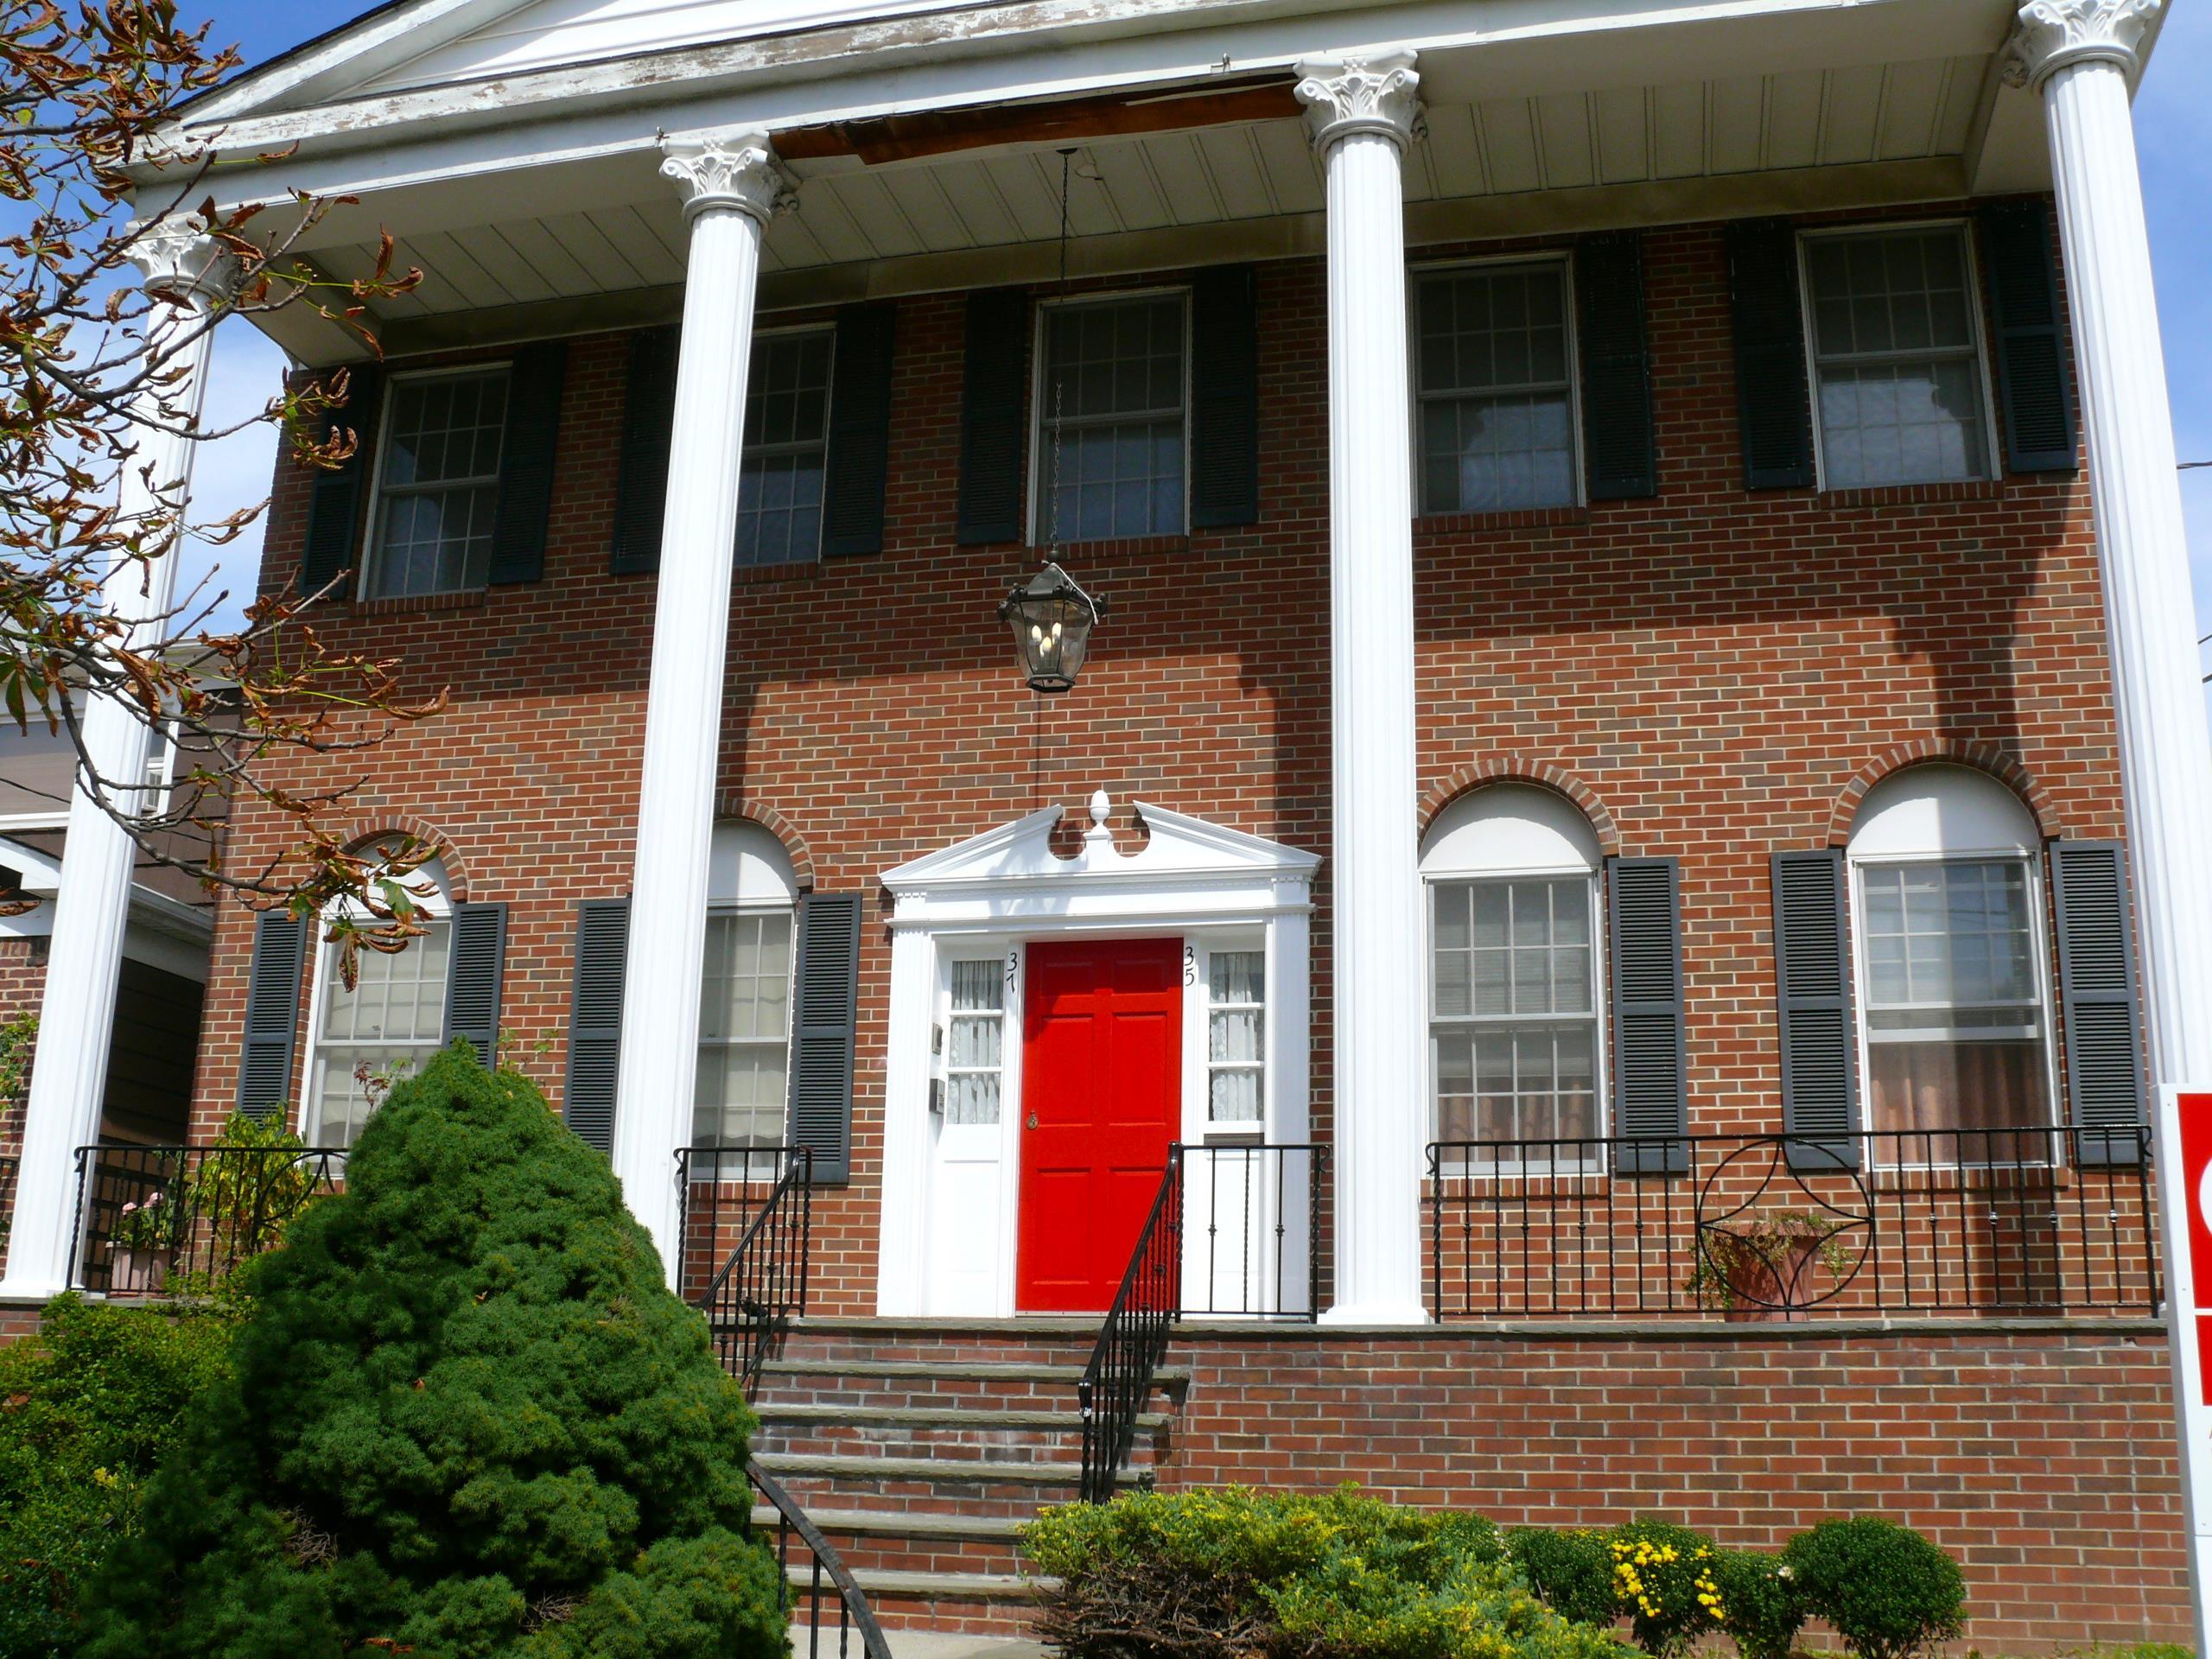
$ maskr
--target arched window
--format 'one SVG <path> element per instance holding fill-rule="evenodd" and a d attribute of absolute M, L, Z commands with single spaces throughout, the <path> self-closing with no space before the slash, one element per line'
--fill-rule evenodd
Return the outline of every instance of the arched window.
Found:
<path fill-rule="evenodd" d="M 1927 764 L 1893 774 L 1867 793 L 1849 841 L 1859 995 L 1872 1128 L 1884 1159 L 1902 1162 L 2011 1160 L 2017 1148 L 1949 1132 L 2048 1125 L 2053 1093 L 2048 963 L 2037 826 L 2018 797 L 1994 779 L 1967 767 Z"/>
<path fill-rule="evenodd" d="M 349 989 L 341 981 L 339 947 L 327 944 L 321 947 L 315 1005 L 307 1122 L 310 1145 L 350 1147 L 391 1084 L 411 1073 L 441 1046 L 443 1037 L 453 905 L 443 863 L 432 858 L 406 879 L 406 887 L 426 916 L 425 932 L 391 954 L 365 950 L 359 953 L 356 984 Z"/>
<path fill-rule="evenodd" d="M 1498 783 L 1469 793 L 1441 813 L 1425 838 L 1421 862 L 1428 903 L 1428 1005 L 1433 1130 L 1440 1141 L 1502 1142 L 1587 1140 L 1605 1134 L 1599 1014 L 1600 850 L 1592 827 L 1570 801 L 1535 786 Z M 1503 1154 L 1485 1149 L 1474 1157 L 1493 1161 Z"/>
<path fill-rule="evenodd" d="M 779 839 L 758 823 L 729 820 L 714 828 L 709 871 L 709 906 L 701 997 L 700 1039 L 696 1079 L 692 1138 L 695 1146 L 734 1147 L 779 1145 L 785 1141 L 797 885 L 789 857 Z"/>

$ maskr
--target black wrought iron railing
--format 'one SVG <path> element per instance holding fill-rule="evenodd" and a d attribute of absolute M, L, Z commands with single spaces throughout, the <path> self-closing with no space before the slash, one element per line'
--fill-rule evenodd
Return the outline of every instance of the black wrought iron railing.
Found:
<path fill-rule="evenodd" d="M 105 1145 L 77 1149 L 74 1235 L 78 1242 L 71 1282 L 73 1287 L 118 1296 L 158 1294 L 181 1286 L 200 1286 L 280 1243 L 286 1227 L 312 1199 L 335 1188 L 343 1177 L 344 1151 L 332 1148 L 207 1147 L 189 1147 Z"/>
<path fill-rule="evenodd" d="M 1182 1269 L 1182 1162 L 1172 1154 L 1077 1389 L 1082 1431 L 1080 1498 L 1086 1503 L 1106 1503 L 1113 1497 L 1118 1474 L 1134 1448 L 1139 1417 L 1150 1392 L 1178 1313 Z"/>
<path fill-rule="evenodd" d="M 890 1649 L 866 1597 L 833 1547 L 782 1485 L 755 1463 L 748 1465 L 747 1478 L 763 1503 L 755 1507 L 755 1523 L 771 1528 L 783 1607 L 790 1626 L 790 1649 L 795 1659 L 855 1659 L 854 1646 L 865 1659 L 890 1659 Z"/>
<path fill-rule="evenodd" d="M 696 1305 L 791 1166 L 793 1148 L 780 1145 L 739 1147 L 695 1146 L 675 1151 L 679 1205 L 678 1292 Z"/>
<path fill-rule="evenodd" d="M 1252 1142 L 1179 1146 L 1172 1149 L 1171 1159 L 1180 1166 L 1185 1257 L 1177 1313 L 1179 1318 L 1214 1317 L 1311 1321 L 1318 1313 L 1321 1268 L 1319 1205 L 1325 1189 L 1330 1148 L 1319 1144 Z"/>
<path fill-rule="evenodd" d="M 765 1362 L 795 1319 L 803 1316 L 806 1307 L 810 1252 L 811 1152 L 802 1147 L 785 1161 L 783 1172 L 752 1214 L 730 1253 L 694 1301 L 706 1317 L 725 1369 L 751 1394 L 757 1385 Z"/>
<path fill-rule="evenodd" d="M 2152 1313 L 2161 1297 L 2151 1133 L 2058 1127 L 1866 1132 L 1826 1138 L 1770 1135 L 1441 1142 L 1428 1147 L 1426 1240 L 1431 1310 L 1440 1319 L 1554 1317 L 1792 1319 L 1817 1316 Z"/>

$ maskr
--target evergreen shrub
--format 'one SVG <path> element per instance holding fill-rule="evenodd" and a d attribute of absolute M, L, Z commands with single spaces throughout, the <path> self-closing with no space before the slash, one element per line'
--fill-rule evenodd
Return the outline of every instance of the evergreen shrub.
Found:
<path fill-rule="evenodd" d="M 774 1563 L 749 1528 L 748 1411 L 712 1352 L 704 1321 L 667 1291 L 652 1242 L 626 1209 L 607 1160 L 571 1135 L 524 1077 L 485 1071 L 460 1044 L 394 1088 L 348 1156 L 344 1192 L 307 1206 L 278 1249 L 241 1269 L 253 1306 L 232 1348 L 230 1373 L 199 1400 L 148 1491 L 140 1535 L 118 1549 L 89 1599 L 92 1659 L 333 1659 L 365 1650 L 443 1659 L 778 1659 L 784 1642 Z"/>
<path fill-rule="evenodd" d="M 1943 1550 L 1917 1532 L 1877 1516 L 1827 1520 L 1788 1541 L 1780 1556 L 1808 1612 L 1828 1621 L 1858 1659 L 1913 1659 L 1959 1634 L 1963 1625 L 1964 1586 L 1959 1567 Z"/>

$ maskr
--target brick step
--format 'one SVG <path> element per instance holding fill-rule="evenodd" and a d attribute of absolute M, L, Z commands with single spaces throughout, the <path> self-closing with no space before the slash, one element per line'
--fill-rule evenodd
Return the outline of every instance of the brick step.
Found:
<path fill-rule="evenodd" d="M 1080 1434 L 1071 1431 L 977 1430 L 957 1425 L 914 1427 L 897 1423 L 881 1426 L 849 1426 L 825 1420 L 820 1422 L 764 1426 L 753 1442 L 756 1454 L 815 1458 L 848 1456 L 938 1462 L 954 1467 L 995 1461 L 1027 1465 L 1041 1462 L 1065 1464 L 1080 1458 Z"/>
<path fill-rule="evenodd" d="M 823 1531 L 837 1536 L 861 1535 L 989 1542 L 1015 1541 L 1023 1522 L 1020 1518 L 969 1516 L 964 1514 L 825 1509 L 808 1511 L 808 1518 Z M 751 1516 L 756 1527 L 773 1528 L 780 1515 L 772 1505 L 758 1504 Z"/>
<path fill-rule="evenodd" d="M 1086 1362 L 1063 1364 L 1031 1362 L 974 1361 L 956 1363 L 934 1360 L 891 1360 L 854 1357 L 844 1351 L 807 1357 L 780 1356 L 766 1362 L 763 1371 L 769 1376 L 827 1375 L 851 1377 L 1055 1382 L 1072 1387 L 1081 1379 Z M 1166 1387 L 1186 1386 L 1192 1375 L 1188 1367 L 1162 1365 L 1154 1374 L 1156 1382 Z"/>
<path fill-rule="evenodd" d="M 923 1485 L 1059 1487 L 1073 1491 L 1080 1483 L 1080 1465 L 1065 1461 L 1007 1461 L 982 1459 L 957 1460 L 937 1458 L 901 1458 L 875 1455 L 774 1452 L 760 1453 L 756 1461 L 779 1478 L 798 1477 L 825 1481 L 910 1482 Z M 1136 1470 L 1123 1470 L 1119 1478 L 1123 1484 L 1136 1485 L 1140 1478 Z"/>
<path fill-rule="evenodd" d="M 1073 1386 L 980 1382 L 937 1384 L 895 1380 L 847 1383 L 828 1379 L 769 1378 L 747 1400 L 761 1414 L 779 1407 L 808 1405 L 871 1411 L 1014 1411 L 1043 1414 L 1077 1414 L 1078 1407 Z M 1173 1396 L 1160 1395 L 1152 1403 L 1165 1408 L 1173 1405 Z"/>
<path fill-rule="evenodd" d="M 931 1532 L 911 1535 L 837 1530 L 828 1534 L 832 1545 L 849 1569 L 976 1573 L 1020 1575 L 1028 1564 L 1014 1531 L 1022 1522 L 1013 1516 L 1001 1519 L 1008 1535 L 991 1540 Z"/>
<path fill-rule="evenodd" d="M 848 1362 L 861 1356 L 872 1362 L 901 1362 L 933 1366 L 941 1370 L 975 1365 L 1022 1364 L 1076 1369 L 1077 1376 L 1089 1359 L 1098 1332 L 1096 1321 L 1072 1327 L 1052 1322 L 983 1322 L 874 1320 L 810 1318 L 795 1322 L 778 1346 L 777 1362 Z"/>
<path fill-rule="evenodd" d="M 963 1522 L 1002 1521 L 1014 1525 L 1031 1520 L 1044 1508 L 1076 1501 L 1077 1485 L 1072 1480 L 1064 1487 L 1020 1482 L 992 1485 L 973 1483 L 955 1483 L 942 1486 L 919 1481 L 793 1476 L 785 1478 L 786 1488 L 810 1516 L 819 1512 L 856 1511 L 887 1518 L 957 1516 Z"/>
<path fill-rule="evenodd" d="M 755 1414 L 763 1424 L 826 1424 L 854 1427 L 957 1428 L 974 1431 L 1028 1430 L 1080 1433 L 1083 1419 L 1072 1402 L 1059 1410 L 1048 1409 L 950 1407 L 875 1407 L 810 1399 L 805 1402 L 768 1401 L 754 1404 Z M 1138 1420 L 1141 1427 L 1164 1426 L 1169 1421 L 1164 1413 L 1142 1414 Z"/>

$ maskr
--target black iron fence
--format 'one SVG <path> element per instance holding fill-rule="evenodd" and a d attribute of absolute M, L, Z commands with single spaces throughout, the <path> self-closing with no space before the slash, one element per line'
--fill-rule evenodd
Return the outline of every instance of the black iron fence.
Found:
<path fill-rule="evenodd" d="M 1426 1243 L 1432 1311 L 1440 1319 L 1547 1317 L 1792 1319 L 1811 1316 L 2152 1313 L 2160 1302 L 2158 1248 L 2150 1133 L 2059 1128 L 1876 1132 L 1829 1138 L 1749 1135 L 1435 1143 L 1428 1148 Z"/>
<path fill-rule="evenodd" d="M 335 1188 L 343 1177 L 344 1153 L 340 1149 L 283 1147 L 92 1146 L 76 1153 L 75 1237 L 79 1243 L 71 1281 L 74 1287 L 115 1295 L 150 1295 L 209 1281 L 281 1242 L 284 1229 L 310 1200 Z"/>
<path fill-rule="evenodd" d="M 690 1147 L 675 1151 L 679 1199 L 679 1255 L 677 1286 L 680 1294 L 696 1304 L 792 1165 L 793 1149 L 781 1145 L 746 1147 Z"/>
<path fill-rule="evenodd" d="M 753 1463 L 747 1465 L 747 1479 L 764 1503 L 755 1507 L 755 1523 L 769 1529 L 779 1573 L 780 1604 L 790 1624 L 790 1649 L 794 1659 L 855 1659 L 853 1650 L 856 1643 L 865 1659 L 890 1659 L 890 1649 L 866 1597 L 834 1548 L 798 1504 L 774 1478 Z"/>
<path fill-rule="evenodd" d="M 1319 1205 L 1325 1188 L 1330 1148 L 1318 1144 L 1252 1142 L 1177 1146 L 1170 1157 L 1180 1167 L 1184 1263 L 1178 1316 L 1312 1320 L 1318 1313 L 1321 1269 Z"/>
<path fill-rule="evenodd" d="M 706 1317 L 725 1369 L 751 1393 L 772 1349 L 794 1320 L 805 1313 L 810 1260 L 811 1151 L 800 1147 L 785 1160 L 781 1174 L 761 1196 L 725 1260 L 693 1300 Z"/>

